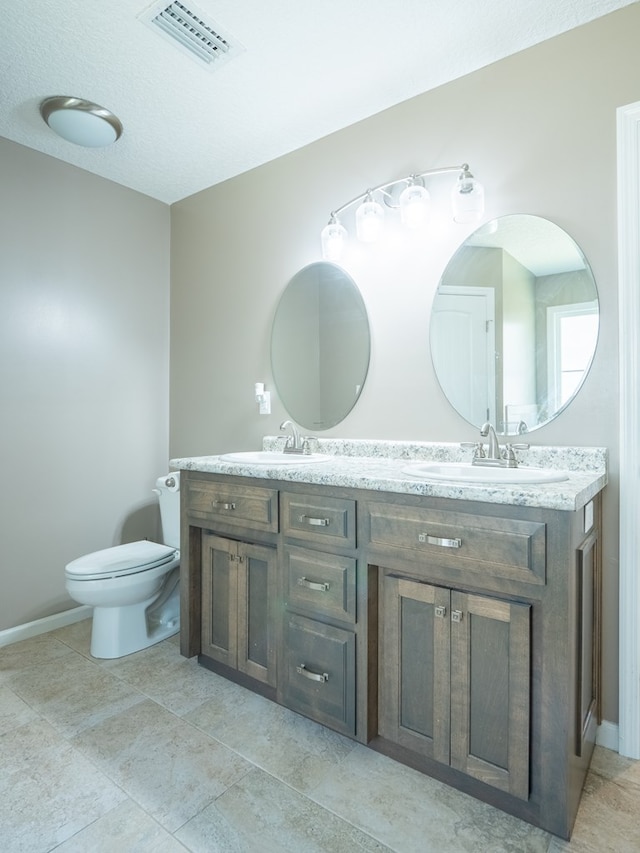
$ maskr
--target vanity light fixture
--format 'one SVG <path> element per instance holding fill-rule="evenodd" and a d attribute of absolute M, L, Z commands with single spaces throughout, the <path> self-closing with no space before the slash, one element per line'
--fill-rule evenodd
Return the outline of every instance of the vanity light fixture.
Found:
<path fill-rule="evenodd" d="M 321 232 L 322 258 L 334 262 L 340 259 L 349 234 L 338 218 L 344 211 L 359 202 L 355 217 L 357 238 L 364 242 L 374 242 L 380 235 L 384 224 L 385 210 L 379 199 L 389 208 L 399 209 L 402 223 L 408 228 L 417 229 L 423 227 L 428 221 L 430 205 L 430 195 L 424 184 L 424 178 L 457 171 L 458 178 L 452 190 L 453 221 L 463 224 L 479 221 L 484 211 L 484 188 L 474 177 L 466 163 L 459 166 L 449 166 L 414 174 L 371 188 L 332 211 L 328 223 Z M 397 201 L 393 191 L 398 189 L 404 185 Z"/>
<path fill-rule="evenodd" d="M 64 139 L 78 145 L 86 147 L 102 147 L 112 144 L 121 136 L 123 128 L 119 119 L 108 110 L 94 103 L 80 98 L 65 96 L 55 96 L 45 99 L 40 105 L 40 112 L 44 120 L 51 129 Z"/>

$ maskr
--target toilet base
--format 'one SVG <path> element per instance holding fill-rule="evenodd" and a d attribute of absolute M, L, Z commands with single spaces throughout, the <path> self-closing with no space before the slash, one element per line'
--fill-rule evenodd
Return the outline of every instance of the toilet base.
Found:
<path fill-rule="evenodd" d="M 175 568 L 169 575 L 161 593 L 139 603 L 117 607 L 94 607 L 90 652 L 93 657 L 103 659 L 119 658 L 149 647 L 178 633 L 180 629 L 180 619 L 179 568 Z"/>

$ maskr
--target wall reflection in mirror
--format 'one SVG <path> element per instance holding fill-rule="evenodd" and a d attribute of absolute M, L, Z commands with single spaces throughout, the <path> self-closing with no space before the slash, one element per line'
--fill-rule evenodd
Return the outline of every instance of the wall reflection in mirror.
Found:
<path fill-rule="evenodd" d="M 363 299 L 353 279 L 337 265 L 327 262 L 312 263 L 298 272 L 288 284 L 277 307 L 272 329 L 271 350 L 272 371 L 280 399 L 291 418 L 304 428 L 316 431 L 327 429 L 342 421 L 351 410 L 359 397 L 367 375 L 370 352 L 369 324 Z"/>
<path fill-rule="evenodd" d="M 556 224 L 533 215 L 509 215 L 489 222 L 472 234 L 455 253 L 443 273 L 433 304 L 430 331 L 431 352 L 436 375 L 449 402 L 467 421 L 478 427 L 488 420 L 495 425 L 498 433 L 507 435 L 524 434 L 547 423 L 568 405 L 583 383 L 594 355 L 598 335 L 599 311 L 596 285 L 586 259 L 574 240 Z"/>

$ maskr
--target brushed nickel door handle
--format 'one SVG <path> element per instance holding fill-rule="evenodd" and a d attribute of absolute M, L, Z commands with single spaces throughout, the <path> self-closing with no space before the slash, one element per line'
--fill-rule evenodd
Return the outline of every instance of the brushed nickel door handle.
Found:
<path fill-rule="evenodd" d="M 329 583 L 315 582 L 309 581 L 305 576 L 298 578 L 297 584 L 308 589 L 316 591 L 324 592 L 328 591 L 330 587 Z"/>
<path fill-rule="evenodd" d="M 310 680 L 322 683 L 328 682 L 329 677 L 328 673 L 315 673 L 307 669 L 304 663 L 297 666 L 296 669 L 297 673 Z"/>

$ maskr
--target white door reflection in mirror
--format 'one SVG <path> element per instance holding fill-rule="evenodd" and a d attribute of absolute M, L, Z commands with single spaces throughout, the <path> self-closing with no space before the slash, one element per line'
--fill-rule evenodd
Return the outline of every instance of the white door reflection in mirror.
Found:
<path fill-rule="evenodd" d="M 432 356 L 436 373 L 447 388 L 450 401 L 459 412 L 472 423 L 482 423 L 487 420 L 495 424 L 495 308 L 493 288 L 454 286 L 441 286 L 438 299 L 432 310 L 439 320 L 432 325 L 431 344 Z"/>

